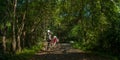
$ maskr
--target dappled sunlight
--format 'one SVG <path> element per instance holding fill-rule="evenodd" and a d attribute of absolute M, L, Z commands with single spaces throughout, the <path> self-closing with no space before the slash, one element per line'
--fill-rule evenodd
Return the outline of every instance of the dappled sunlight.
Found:
<path fill-rule="evenodd" d="M 0 0 L 0 60 L 29 60 L 27 59 L 31 58 L 34 60 L 110 60 L 108 59 L 115 60 L 120 60 L 120 0 Z M 59 43 L 59 45 L 58 46 L 55 44 Z"/>

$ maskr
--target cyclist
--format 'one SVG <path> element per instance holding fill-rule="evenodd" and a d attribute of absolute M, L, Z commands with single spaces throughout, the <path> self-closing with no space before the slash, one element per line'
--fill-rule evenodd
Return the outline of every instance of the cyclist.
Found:
<path fill-rule="evenodd" d="M 49 50 L 50 46 L 50 43 L 52 39 L 52 32 L 49 30 L 47 30 L 47 44 L 48 42 L 47 46 L 47 50 Z"/>
<path fill-rule="evenodd" d="M 52 43 L 52 47 L 55 47 L 56 43 L 59 42 L 59 38 L 58 40 L 57 36 L 54 36 L 51 42 Z"/>

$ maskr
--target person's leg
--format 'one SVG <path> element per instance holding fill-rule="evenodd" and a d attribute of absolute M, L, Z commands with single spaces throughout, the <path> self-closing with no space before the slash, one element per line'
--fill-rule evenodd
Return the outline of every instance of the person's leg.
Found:
<path fill-rule="evenodd" d="M 54 42 L 53 45 L 54 49 L 56 45 L 56 42 Z"/>
<path fill-rule="evenodd" d="M 47 45 L 47 50 L 49 50 L 50 46 L 50 42 L 48 42 Z"/>

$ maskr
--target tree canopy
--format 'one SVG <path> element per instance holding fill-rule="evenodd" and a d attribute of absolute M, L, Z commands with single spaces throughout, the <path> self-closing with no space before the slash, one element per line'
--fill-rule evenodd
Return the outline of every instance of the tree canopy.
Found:
<path fill-rule="evenodd" d="M 75 45 L 78 48 L 85 50 L 100 51 L 106 52 L 107 50 L 108 54 L 110 52 L 114 55 L 118 56 L 119 55 L 120 47 L 120 0 L 73 0 L 75 1 L 69 0 L 0 0 L 0 42 L 1 46 L 0 47 L 2 48 L 0 53 L 4 52 L 5 53 L 11 53 L 11 51 L 14 55 L 16 52 L 20 52 L 25 48 L 30 48 L 33 46 L 38 44 L 46 39 L 47 30 L 49 29 L 54 33 L 52 34 L 57 35 L 60 40 L 60 42 L 64 42 L 75 41 Z"/>

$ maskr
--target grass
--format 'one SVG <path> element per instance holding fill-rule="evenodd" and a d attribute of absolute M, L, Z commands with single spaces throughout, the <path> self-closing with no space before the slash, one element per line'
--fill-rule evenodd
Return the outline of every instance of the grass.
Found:
<path fill-rule="evenodd" d="M 29 60 L 33 57 L 35 53 L 39 51 L 42 47 L 42 45 L 36 45 L 31 48 L 25 48 L 20 52 L 16 52 L 16 54 L 12 54 L 8 53 L 10 54 L 6 54 L 2 55 L 1 53 L 0 58 L 0 60 Z"/>

